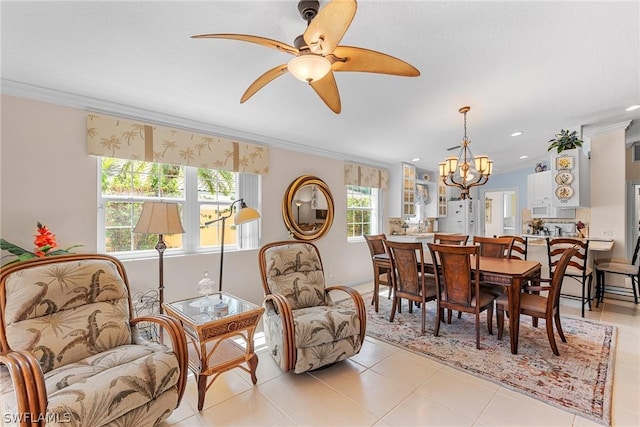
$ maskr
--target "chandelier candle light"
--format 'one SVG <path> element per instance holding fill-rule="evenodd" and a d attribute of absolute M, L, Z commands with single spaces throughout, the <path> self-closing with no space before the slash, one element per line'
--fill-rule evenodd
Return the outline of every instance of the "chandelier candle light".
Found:
<path fill-rule="evenodd" d="M 484 185 L 487 181 L 492 172 L 493 163 L 488 156 L 483 155 L 474 157 L 469 147 L 470 141 L 467 136 L 467 113 L 470 109 L 469 105 L 458 109 L 464 116 L 464 136 L 458 157 L 447 157 L 444 162 L 439 163 L 439 175 L 443 183 L 448 186 L 457 187 L 461 190 L 461 199 L 471 199 L 469 189 L 476 186 Z"/>
<path fill-rule="evenodd" d="M 214 312 L 223 312 L 228 310 L 227 304 L 222 301 L 222 283 L 223 273 L 224 251 L 224 246 L 225 224 L 227 219 L 230 218 L 233 213 L 235 205 L 240 203 L 240 206 L 235 215 L 234 220 L 235 225 L 239 225 L 259 219 L 260 215 L 257 210 L 247 206 L 243 199 L 233 201 L 229 208 L 229 213 L 214 220 L 206 222 L 202 225 L 206 227 L 217 222 L 222 221 L 220 259 L 219 282 L 218 280 L 219 290 L 218 288 L 220 302 L 214 306 Z"/>

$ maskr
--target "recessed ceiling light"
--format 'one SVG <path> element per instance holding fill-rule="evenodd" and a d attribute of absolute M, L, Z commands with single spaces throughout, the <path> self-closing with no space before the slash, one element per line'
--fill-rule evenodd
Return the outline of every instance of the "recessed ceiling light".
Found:
<path fill-rule="evenodd" d="M 629 107 L 624 110 L 628 112 L 633 111 L 640 108 L 640 105 L 633 105 Z"/>
<path fill-rule="evenodd" d="M 528 155 L 523 155 L 518 158 L 523 159 L 524 159 L 528 158 Z"/>
<path fill-rule="evenodd" d="M 417 158 L 414 158 L 410 161 L 414 162 L 417 162 L 421 160 L 421 158 L 415 157 Z"/>
<path fill-rule="evenodd" d="M 511 136 L 514 137 L 522 135 L 522 132 L 521 131 L 517 131 L 513 133 L 512 132 Z"/>

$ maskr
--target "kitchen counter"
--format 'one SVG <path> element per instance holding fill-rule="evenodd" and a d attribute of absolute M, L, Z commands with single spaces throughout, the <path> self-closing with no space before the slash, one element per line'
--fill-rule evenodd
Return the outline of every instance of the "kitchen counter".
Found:
<path fill-rule="evenodd" d="M 613 239 L 592 237 L 594 238 L 578 239 L 582 241 L 589 240 L 589 251 L 608 251 L 612 250 L 614 243 Z M 520 236 L 528 238 L 528 245 L 535 246 L 546 246 L 546 238 L 556 238 L 560 236 L 531 235 L 533 234 L 521 234 Z M 571 238 L 576 238 L 574 237 L 565 236 Z"/>

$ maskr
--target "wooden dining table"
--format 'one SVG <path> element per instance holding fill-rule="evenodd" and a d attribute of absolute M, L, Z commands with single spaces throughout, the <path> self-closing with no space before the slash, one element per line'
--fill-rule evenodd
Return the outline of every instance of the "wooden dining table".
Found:
<path fill-rule="evenodd" d="M 536 261 L 502 258 L 484 257 L 480 257 L 479 267 L 480 275 L 480 281 L 487 284 L 504 287 L 506 288 L 509 302 L 509 322 L 510 346 L 512 354 L 517 354 L 518 348 L 518 341 L 520 321 L 520 298 L 522 290 L 522 285 L 533 278 L 540 278 L 542 267 L 541 263 Z M 433 274 L 433 266 L 429 252 L 425 250 L 425 260 L 424 271 Z M 378 258 L 378 264 L 382 267 L 391 267 L 387 253 L 374 256 Z M 375 289 L 374 295 L 376 306 L 377 306 L 378 293 L 379 289 Z M 475 265 L 474 261 L 471 265 Z"/>

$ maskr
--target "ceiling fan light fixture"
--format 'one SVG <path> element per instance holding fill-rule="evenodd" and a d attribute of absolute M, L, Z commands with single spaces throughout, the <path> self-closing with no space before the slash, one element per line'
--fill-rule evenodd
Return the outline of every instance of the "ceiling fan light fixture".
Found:
<path fill-rule="evenodd" d="M 322 79 L 331 69 L 331 61 L 322 56 L 307 54 L 295 57 L 287 64 L 288 71 L 296 78 L 304 82 L 310 83 Z"/>

